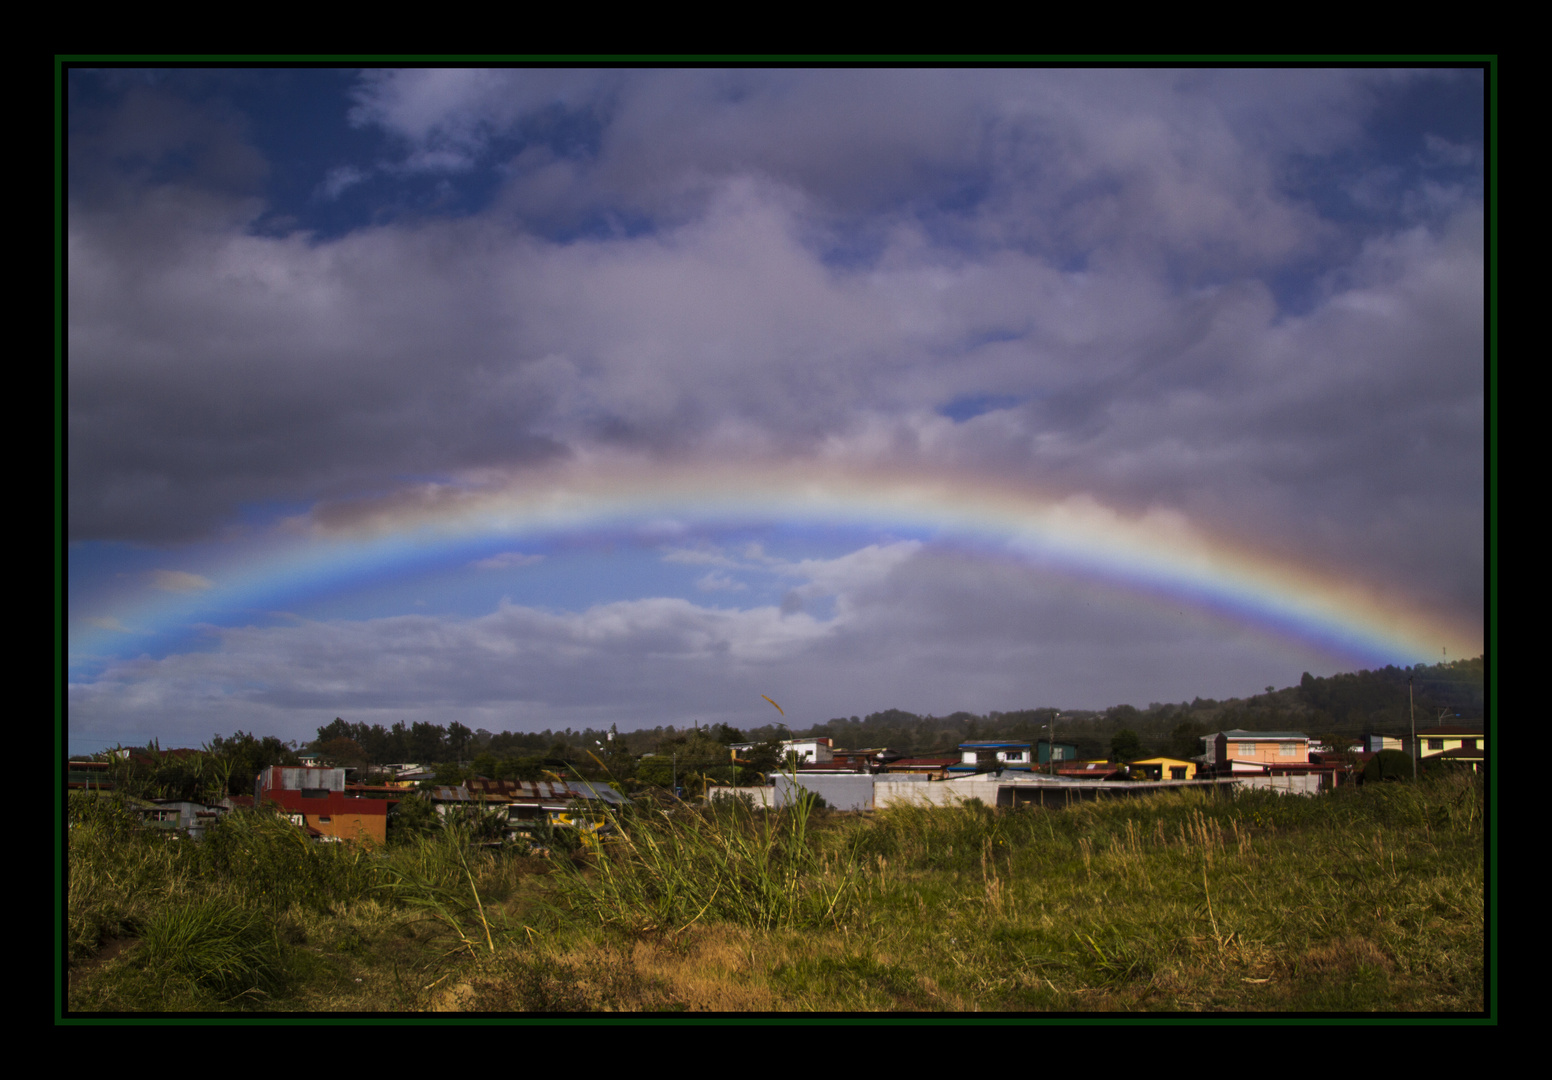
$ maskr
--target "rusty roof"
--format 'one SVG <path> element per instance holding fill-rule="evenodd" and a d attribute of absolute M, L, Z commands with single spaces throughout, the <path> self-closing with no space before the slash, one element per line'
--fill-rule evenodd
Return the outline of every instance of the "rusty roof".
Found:
<path fill-rule="evenodd" d="M 575 800 L 598 800 L 617 805 L 630 801 L 606 785 L 577 780 L 565 781 L 523 781 L 475 779 L 457 787 L 441 786 L 430 789 L 434 801 L 507 803 L 516 802 L 569 802 Z"/>

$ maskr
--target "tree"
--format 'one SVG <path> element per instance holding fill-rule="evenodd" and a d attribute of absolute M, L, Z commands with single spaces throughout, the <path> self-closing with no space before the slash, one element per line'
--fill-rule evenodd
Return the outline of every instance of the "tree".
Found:
<path fill-rule="evenodd" d="M 364 769 L 367 763 L 365 750 L 354 739 L 337 737 L 315 743 L 314 750 L 325 762 L 335 767 Z"/>
<path fill-rule="evenodd" d="M 757 744 L 749 750 L 743 752 L 742 761 L 746 769 L 761 776 L 777 771 L 782 763 L 782 746 L 779 740 L 773 738 Z"/>
<path fill-rule="evenodd" d="M 1139 737 L 1136 732 L 1129 729 L 1123 729 L 1115 733 L 1111 740 L 1111 754 L 1115 761 L 1122 762 L 1128 762 L 1142 756 L 1142 749 Z"/>
<path fill-rule="evenodd" d="M 1196 721 L 1187 720 L 1177 724 L 1172 733 L 1169 744 L 1170 755 L 1177 758 L 1189 758 L 1203 753 L 1201 737 L 1208 733 L 1206 725 Z"/>
<path fill-rule="evenodd" d="M 414 795 L 399 801 L 390 811 L 387 821 L 387 839 L 390 844 L 404 843 L 420 836 L 430 835 L 440 827 L 440 820 L 429 798 Z"/>
<path fill-rule="evenodd" d="M 668 755 L 650 755 L 637 762 L 636 779 L 644 784 L 666 788 L 672 785 L 674 778 L 674 760 Z"/>
<path fill-rule="evenodd" d="M 423 764 L 439 761 L 443 758 L 446 741 L 446 730 L 441 726 L 423 722 L 414 722 L 409 734 L 409 749 L 417 762 Z"/>
<path fill-rule="evenodd" d="M 232 794 L 252 794 L 257 776 L 264 768 L 275 765 L 294 766 L 300 764 L 295 752 L 295 743 L 286 743 L 274 736 L 258 737 L 239 729 L 230 737 L 215 736 L 208 746 L 210 752 L 226 760 L 226 786 Z"/>
<path fill-rule="evenodd" d="M 1360 782 L 1400 780 L 1407 781 L 1412 780 L 1414 767 L 1411 755 L 1399 750 L 1380 750 L 1368 762 L 1360 777 Z"/>
<path fill-rule="evenodd" d="M 709 733 L 712 740 L 721 745 L 729 745 L 744 741 L 744 737 L 742 732 L 724 723 L 719 723 L 710 729 Z"/>
<path fill-rule="evenodd" d="M 317 739 L 314 745 L 337 739 L 353 739 L 356 733 L 352 725 L 346 722 L 341 718 L 337 717 L 329 724 L 317 729 Z"/>

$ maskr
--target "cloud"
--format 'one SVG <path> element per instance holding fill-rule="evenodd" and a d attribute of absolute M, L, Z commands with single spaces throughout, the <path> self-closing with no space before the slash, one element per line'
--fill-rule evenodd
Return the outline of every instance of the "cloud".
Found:
<path fill-rule="evenodd" d="M 749 588 L 745 583 L 737 581 L 724 573 L 713 571 L 696 580 L 696 588 L 702 591 L 745 591 Z"/>
<path fill-rule="evenodd" d="M 665 551 L 661 560 L 667 563 L 690 565 L 709 565 L 727 568 L 745 568 L 745 564 L 725 554 L 721 548 L 714 545 L 705 545 L 697 548 L 676 548 Z"/>
<path fill-rule="evenodd" d="M 1344 70 L 616 70 L 374 70 L 316 100 L 328 153 L 298 164 L 293 143 L 274 139 L 272 73 L 72 73 L 68 208 L 67 518 L 72 541 L 168 546 L 248 533 L 266 505 L 316 524 L 412 505 L 457 517 L 484 488 L 570 466 L 648 464 L 693 478 L 697 466 L 950 470 L 1101 505 L 1126 518 L 1175 514 L 1203 533 L 1415 596 L 1424 606 L 1480 617 L 1483 595 L 1485 257 L 1479 72 Z M 616 620 L 631 643 L 659 635 L 672 657 L 694 640 L 735 667 L 762 640 L 860 649 L 866 616 L 925 563 L 924 551 L 883 543 L 837 560 L 790 562 L 733 540 L 690 548 L 682 522 L 633 533 L 669 545 L 664 561 L 705 567 L 703 590 L 789 598 L 759 614 L 630 607 L 551 629 L 588 636 Z M 197 574 L 153 571 L 155 588 L 188 592 L 213 587 Z M 144 669 L 151 685 L 209 662 L 169 658 Z M 511 569 L 539 558 L 509 551 L 470 565 Z M 297 640 L 235 635 L 224 649 Z M 900 622 L 867 623 L 886 640 Z"/>
<path fill-rule="evenodd" d="M 121 622 L 117 617 L 89 616 L 82 620 L 95 628 L 121 633 L 133 633 L 136 632 Z"/>
<path fill-rule="evenodd" d="M 505 603 L 477 619 L 410 615 L 364 620 L 307 621 L 290 626 L 211 628 L 214 650 L 114 661 L 96 678 L 70 686 L 72 732 L 118 723 L 146 722 L 207 737 L 210 710 L 218 710 L 230 725 L 300 737 L 336 714 L 361 722 L 460 722 L 493 730 L 728 722 L 748 724 L 757 695 L 776 685 L 795 726 L 905 703 L 920 713 L 1020 708 L 1043 704 L 1081 708 L 1189 697 L 1201 691 L 1202 656 L 1208 657 L 1217 683 L 1243 695 L 1340 661 L 1176 605 L 1149 607 L 1123 592 L 999 563 L 928 550 L 857 551 L 822 568 L 842 591 L 830 618 L 768 605 L 741 609 L 703 607 L 680 599 L 656 598 L 602 604 L 570 614 Z"/>
<path fill-rule="evenodd" d="M 359 168 L 347 165 L 334 168 L 329 171 L 319 190 L 322 197 L 332 200 L 337 199 L 348 189 L 367 180 L 370 174 Z"/>
<path fill-rule="evenodd" d="M 601 79 L 596 72 L 562 69 L 520 72 L 469 68 L 440 69 L 419 68 L 365 71 L 353 93 L 355 103 L 349 112 L 350 122 L 356 127 L 377 126 L 393 134 L 409 151 L 401 166 L 413 171 L 456 172 L 471 168 L 494 136 L 549 105 L 563 107 L 591 100 Z"/>
<path fill-rule="evenodd" d="M 183 571 L 175 571 L 158 569 L 151 572 L 150 576 L 153 587 L 163 591 L 179 593 L 199 592 L 213 588 L 215 583 L 209 579 L 199 575 Z"/>
<path fill-rule="evenodd" d="M 532 565 L 542 562 L 545 557 L 541 554 L 529 554 L 513 551 L 502 553 L 483 559 L 472 562 L 468 565 L 481 570 L 500 570 Z"/>

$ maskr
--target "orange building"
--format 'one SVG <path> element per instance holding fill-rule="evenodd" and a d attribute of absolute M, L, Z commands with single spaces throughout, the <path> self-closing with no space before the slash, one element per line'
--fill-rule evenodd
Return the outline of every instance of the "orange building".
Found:
<path fill-rule="evenodd" d="M 1216 773 L 1223 775 L 1237 770 L 1261 772 L 1265 766 L 1286 765 L 1309 762 L 1309 738 L 1304 733 L 1287 731 L 1251 731 L 1235 729 L 1203 737 L 1212 757 Z"/>
<path fill-rule="evenodd" d="M 353 797 L 344 791 L 344 769 L 270 766 L 257 777 L 255 797 L 257 805 L 273 804 L 302 828 L 324 840 L 363 840 L 378 844 L 386 844 L 386 825 L 389 803 L 387 799 Z"/>

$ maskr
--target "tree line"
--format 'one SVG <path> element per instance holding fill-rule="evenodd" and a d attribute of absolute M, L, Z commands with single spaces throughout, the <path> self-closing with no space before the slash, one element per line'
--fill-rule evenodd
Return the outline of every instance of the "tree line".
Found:
<path fill-rule="evenodd" d="M 457 784 L 473 776 L 529 780 L 577 775 L 668 786 L 693 777 L 699 782 L 746 783 L 781 765 L 780 739 L 829 737 L 835 746 L 854 750 L 886 748 L 910 756 L 955 754 L 959 743 L 983 738 L 1036 742 L 1051 738 L 1075 748 L 1078 760 L 1131 760 L 1160 754 L 1184 759 L 1202 753 L 1201 736 L 1220 730 L 1300 730 L 1319 740 L 1342 744 L 1367 731 L 1399 735 L 1409 730 L 1414 712 L 1419 730 L 1439 722 L 1481 724 L 1485 708 L 1485 656 L 1446 663 L 1366 670 L 1320 678 L 1304 673 L 1298 685 L 1239 699 L 1121 705 L 1104 710 L 1062 710 L 1046 707 L 982 714 L 961 711 L 940 717 L 891 708 L 860 717 L 837 717 L 801 730 L 773 724 L 741 730 L 726 724 L 677 728 L 672 725 L 621 732 L 616 727 L 493 733 L 459 724 L 397 723 L 388 728 L 335 718 L 304 746 L 246 732 L 214 737 L 197 757 L 171 758 L 154 746 L 146 748 L 138 765 L 123 764 L 125 788 L 152 797 L 187 797 L 219 787 L 235 794 L 251 792 L 256 775 L 267 765 L 297 765 L 299 751 L 312 751 L 335 765 L 366 771 L 392 763 L 415 763 L 434 770 L 437 783 Z M 734 757 L 732 744 L 758 744 Z M 142 760 L 154 750 L 154 765 Z"/>

